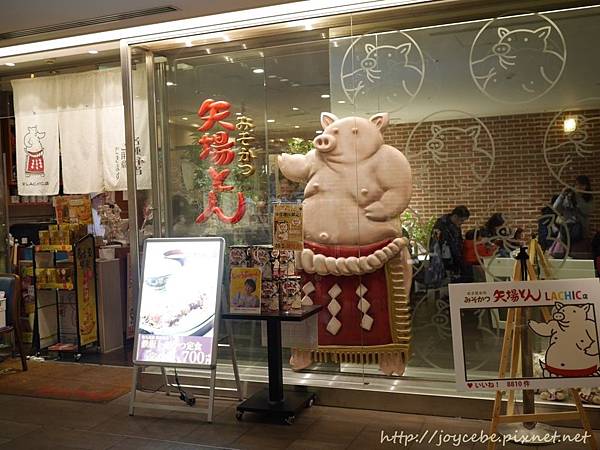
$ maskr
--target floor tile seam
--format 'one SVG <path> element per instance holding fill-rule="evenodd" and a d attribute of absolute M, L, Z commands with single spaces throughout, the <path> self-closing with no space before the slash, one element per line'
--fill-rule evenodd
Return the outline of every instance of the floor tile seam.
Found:
<path fill-rule="evenodd" d="M 352 440 L 346 445 L 345 449 L 349 448 L 361 435 L 364 431 L 366 429 L 367 425 L 363 425 L 360 430 Z"/>
<path fill-rule="evenodd" d="M 147 437 L 117 433 L 111 433 L 107 432 L 105 433 L 101 433 L 110 436 L 122 437 L 123 439 L 119 442 L 106 449 L 109 450 L 119 445 L 123 441 L 127 439 L 133 439 L 146 440 L 156 442 L 179 445 L 186 445 L 202 447 L 217 450 L 237 450 L 230 447 L 214 446 L 207 444 L 200 444 L 178 441 L 167 439 L 160 439 L 151 437 Z"/>

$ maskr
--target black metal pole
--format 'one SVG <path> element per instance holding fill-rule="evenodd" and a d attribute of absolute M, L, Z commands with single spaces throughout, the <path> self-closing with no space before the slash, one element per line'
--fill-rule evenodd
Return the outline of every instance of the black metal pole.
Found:
<path fill-rule="evenodd" d="M 269 319 L 267 322 L 267 337 L 268 365 L 269 387 L 269 403 L 279 403 L 283 401 L 283 381 L 281 335 L 281 322 L 276 319 Z"/>
<path fill-rule="evenodd" d="M 533 378 L 532 346 L 532 342 L 530 338 L 528 330 L 529 312 L 528 308 L 521 309 L 521 319 L 519 324 L 521 335 L 521 356 L 522 378 Z M 535 414 L 535 399 L 533 390 L 523 390 L 523 414 Z M 517 257 L 520 263 L 522 281 L 528 281 L 528 256 L 526 247 L 521 247 L 520 251 Z M 522 425 L 528 429 L 533 429 L 537 423 L 533 422 L 526 422 Z"/>

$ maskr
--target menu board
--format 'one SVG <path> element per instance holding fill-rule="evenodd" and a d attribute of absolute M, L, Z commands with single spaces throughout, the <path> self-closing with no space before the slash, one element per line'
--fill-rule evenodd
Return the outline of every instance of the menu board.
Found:
<path fill-rule="evenodd" d="M 216 355 L 223 266 L 224 242 L 223 238 L 171 238 L 167 239 L 146 239 L 144 248 L 143 271 L 136 326 L 134 364 L 180 367 L 213 367 L 216 363 Z"/>

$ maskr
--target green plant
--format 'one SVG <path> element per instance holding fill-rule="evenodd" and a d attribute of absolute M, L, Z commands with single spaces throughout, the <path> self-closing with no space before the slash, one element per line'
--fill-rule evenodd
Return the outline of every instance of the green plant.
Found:
<path fill-rule="evenodd" d="M 253 188 L 253 184 L 252 180 L 254 176 L 246 177 L 241 174 L 242 170 L 238 167 L 236 158 L 229 166 L 215 166 L 209 157 L 204 160 L 200 159 L 201 147 L 198 141 L 202 134 L 200 133 L 194 133 L 190 135 L 195 145 L 188 146 L 186 150 L 186 158 L 195 165 L 193 182 L 194 188 L 205 193 L 209 192 L 212 187 L 212 180 L 208 174 L 208 170 L 212 165 L 217 170 L 230 169 L 231 173 L 227 180 L 227 184 L 235 186 L 235 191 L 241 191 L 250 194 Z"/>
<path fill-rule="evenodd" d="M 400 219 L 403 227 L 408 233 L 411 240 L 419 244 L 426 249 L 428 248 L 429 241 L 433 227 L 435 223 L 435 217 L 431 217 L 427 221 L 423 223 L 418 216 L 411 211 L 407 210 L 401 214 Z"/>
<path fill-rule="evenodd" d="M 309 152 L 313 147 L 313 142 L 308 140 L 303 139 L 298 137 L 293 137 L 287 140 L 287 152 L 291 154 L 305 154 Z"/>

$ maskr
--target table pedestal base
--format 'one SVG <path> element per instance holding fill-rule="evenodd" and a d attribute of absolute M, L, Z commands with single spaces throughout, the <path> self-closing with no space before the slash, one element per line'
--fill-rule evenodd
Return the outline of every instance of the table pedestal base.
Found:
<path fill-rule="evenodd" d="M 269 389 L 263 389 L 237 406 L 236 419 L 241 420 L 244 412 L 262 413 L 279 418 L 284 422 L 288 424 L 292 424 L 298 412 L 307 407 L 311 407 L 314 402 L 315 398 L 315 393 L 290 390 L 285 390 L 284 395 L 284 401 L 277 403 L 273 403 L 269 401 Z"/>

